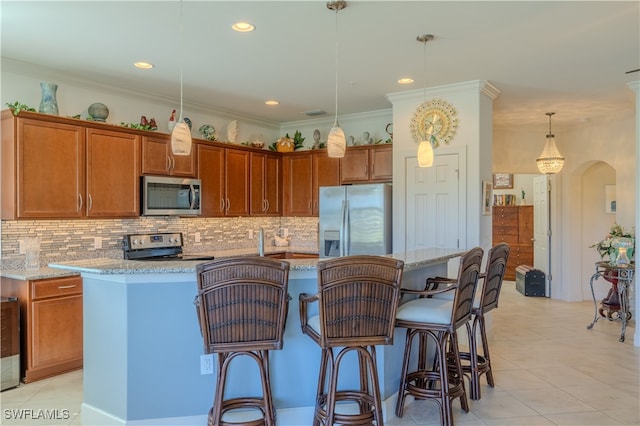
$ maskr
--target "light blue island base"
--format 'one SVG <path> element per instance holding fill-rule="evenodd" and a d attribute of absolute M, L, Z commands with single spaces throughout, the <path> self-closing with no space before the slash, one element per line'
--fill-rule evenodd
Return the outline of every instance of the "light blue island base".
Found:
<path fill-rule="evenodd" d="M 84 292 L 84 395 L 81 415 L 83 424 L 100 425 L 205 425 L 214 394 L 214 374 L 201 374 L 200 359 L 204 351 L 195 308 L 193 302 L 197 292 L 195 265 L 199 262 L 181 262 L 179 268 L 171 262 L 154 262 L 146 270 L 142 262 L 117 260 L 112 266 L 105 260 L 97 266 L 84 261 L 70 262 L 50 266 L 78 271 L 82 273 Z M 289 291 L 291 296 L 283 349 L 270 352 L 272 389 L 280 425 L 310 424 L 312 420 L 320 359 L 320 348 L 301 332 L 299 317 L 298 294 L 317 292 L 316 260 L 291 260 Z M 435 250 L 406 253 L 391 255 L 406 261 L 402 287 L 422 289 L 426 276 L 447 275 L 447 260 L 461 254 L 461 250 Z M 397 329 L 393 345 L 377 347 L 378 372 L 385 409 L 392 413 L 395 403 L 403 354 L 404 330 Z M 242 359 L 232 365 L 227 395 L 261 395 L 255 363 Z M 351 366 L 343 365 L 343 385 L 357 387 L 357 363 L 354 355 Z"/>

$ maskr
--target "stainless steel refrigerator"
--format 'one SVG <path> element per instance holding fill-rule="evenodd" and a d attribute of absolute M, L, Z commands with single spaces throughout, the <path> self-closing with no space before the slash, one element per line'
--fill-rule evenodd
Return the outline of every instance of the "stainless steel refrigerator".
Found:
<path fill-rule="evenodd" d="M 364 254 L 378 255 L 389 254 L 392 248 L 391 193 L 391 184 L 364 184 L 360 185 L 320 187 L 319 192 L 319 247 L 320 257 L 333 257 Z"/>

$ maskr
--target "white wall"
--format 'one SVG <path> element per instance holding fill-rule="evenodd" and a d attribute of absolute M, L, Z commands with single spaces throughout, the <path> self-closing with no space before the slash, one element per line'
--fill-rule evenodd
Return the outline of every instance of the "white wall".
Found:
<path fill-rule="evenodd" d="M 391 94 L 387 95 L 393 105 L 394 145 L 393 152 L 394 193 L 393 197 L 394 235 L 394 250 L 405 246 L 404 234 L 405 224 L 404 198 L 406 190 L 405 179 L 405 162 L 407 158 L 415 158 L 418 144 L 413 140 L 410 130 L 411 120 L 417 108 L 427 99 L 439 98 L 448 102 L 456 109 L 458 121 L 457 131 L 449 145 L 441 146 L 435 149 L 435 155 L 454 152 L 461 154 L 461 160 L 466 159 L 465 163 L 460 164 L 460 196 L 459 211 L 462 222 L 460 248 L 470 248 L 478 245 L 486 249 L 491 246 L 491 224 L 490 217 L 480 215 L 483 180 L 491 180 L 492 102 L 499 91 L 485 81 L 472 81 L 456 84 L 429 88 L 417 90 Z"/>
<path fill-rule="evenodd" d="M 50 81 L 58 84 L 57 99 L 60 116 L 74 116 L 81 113 L 81 119 L 86 119 L 89 105 L 96 102 L 101 102 L 109 108 L 109 115 L 106 121 L 111 124 L 130 123 L 139 123 L 142 115 L 148 118 L 155 118 L 158 125 L 158 132 L 168 133 L 167 123 L 172 110 L 179 110 L 179 98 L 169 99 L 142 93 L 133 93 L 114 87 L 107 87 L 83 85 L 73 81 L 66 80 L 64 76 L 50 74 L 45 70 L 31 68 L 27 66 L 19 68 L 3 60 L 1 79 L 0 101 L 4 110 L 6 103 L 20 102 L 38 110 L 41 96 L 40 89 L 40 81 Z M 193 124 L 192 135 L 197 138 L 203 138 L 197 129 L 204 124 L 214 125 L 219 140 L 226 140 L 228 124 L 233 120 L 238 121 L 238 142 L 249 140 L 254 135 L 263 135 L 267 144 L 278 139 L 280 132 L 280 125 L 245 117 L 233 116 L 220 112 L 207 110 L 185 103 L 183 116 L 191 119 Z"/>

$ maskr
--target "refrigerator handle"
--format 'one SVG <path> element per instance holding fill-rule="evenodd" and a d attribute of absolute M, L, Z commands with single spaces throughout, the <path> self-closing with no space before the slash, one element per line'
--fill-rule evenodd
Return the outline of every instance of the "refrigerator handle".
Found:
<path fill-rule="evenodd" d="M 350 232 L 351 234 L 350 225 L 350 209 L 349 200 L 345 200 L 345 211 L 344 216 L 345 230 L 344 251 L 346 256 L 349 256 L 351 253 L 351 244 L 350 242 L 351 238 Z"/>
<path fill-rule="evenodd" d="M 345 224 L 346 205 L 346 201 L 343 199 L 341 207 L 340 220 L 339 243 L 339 256 L 341 257 L 345 255 L 345 236 L 346 228 L 345 230 L 346 222 Z"/>

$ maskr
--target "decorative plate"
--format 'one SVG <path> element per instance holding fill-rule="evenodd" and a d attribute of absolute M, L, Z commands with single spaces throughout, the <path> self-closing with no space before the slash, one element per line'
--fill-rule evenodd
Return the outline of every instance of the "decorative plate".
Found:
<path fill-rule="evenodd" d="M 458 125 L 455 108 L 445 101 L 439 99 L 435 99 L 422 103 L 416 110 L 410 124 L 411 133 L 415 141 L 418 143 L 424 140 L 430 140 L 434 148 L 438 147 L 440 143 L 448 144 L 452 140 Z"/>

